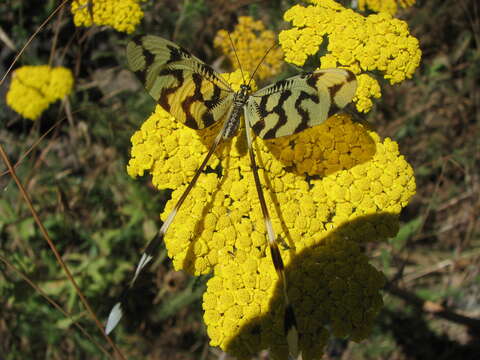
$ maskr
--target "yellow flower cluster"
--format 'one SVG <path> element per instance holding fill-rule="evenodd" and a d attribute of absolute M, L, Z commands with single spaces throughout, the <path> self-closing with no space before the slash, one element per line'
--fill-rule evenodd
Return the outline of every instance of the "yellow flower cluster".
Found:
<path fill-rule="evenodd" d="M 409 7 L 415 4 L 416 0 L 358 0 L 358 6 L 359 10 L 363 11 L 367 8 L 375 12 L 386 12 L 393 15 L 397 12 L 399 4 L 403 8 Z"/>
<path fill-rule="evenodd" d="M 344 7 L 332 0 L 309 0 L 314 4 L 306 7 L 299 5 L 294 6 L 284 13 L 285 20 L 292 22 L 293 28 L 281 32 L 279 36 L 280 43 L 285 53 L 286 61 L 303 66 L 308 56 L 316 54 L 323 43 L 324 37 L 328 37 L 327 53 L 321 59 L 321 68 L 338 67 L 350 69 L 360 78 L 355 100 L 357 109 L 362 112 L 368 112 L 372 107 L 371 97 L 380 97 L 380 87 L 377 80 L 370 75 L 374 71 L 382 72 L 384 78 L 389 80 L 392 85 L 411 77 L 420 63 L 421 53 L 417 39 L 410 35 L 407 24 L 403 20 L 396 19 L 387 13 L 374 14 L 366 17 Z"/>
<path fill-rule="evenodd" d="M 215 47 L 220 49 L 228 58 L 231 63 L 237 67 L 239 61 L 242 68 L 252 73 L 270 48 L 275 45 L 275 35 L 273 31 L 269 30 L 265 30 L 264 24 L 260 21 L 256 21 L 247 16 L 240 16 L 234 30 L 230 35 L 235 49 L 233 49 L 226 30 L 220 30 L 217 34 L 214 40 Z M 256 75 L 258 79 L 265 79 L 276 75 L 280 70 L 283 64 L 283 52 L 281 48 L 275 46 L 268 54 L 258 69 Z M 239 60 L 235 57 L 235 50 Z"/>
<path fill-rule="evenodd" d="M 74 22 L 77 27 L 84 26 L 100 25 L 109 26 L 120 32 L 132 33 L 140 22 L 144 15 L 138 2 L 145 0 L 74 0 L 71 5 L 71 11 L 74 16 Z"/>
<path fill-rule="evenodd" d="M 24 66 L 17 69 L 13 74 L 11 84 L 6 96 L 7 105 L 24 117 L 33 120 L 37 119 L 43 111 L 47 109 L 50 104 L 70 94 L 73 86 L 74 81 L 72 73 L 69 69 L 62 67 L 51 67 L 47 65 L 41 65 L 39 66 Z"/>
<path fill-rule="evenodd" d="M 397 144 L 388 138 L 382 141 L 376 134 L 346 115 L 336 115 L 323 124 L 294 135 L 269 141 L 254 140 L 254 146 L 267 203 L 275 232 L 282 241 L 281 251 L 286 267 L 290 298 L 296 312 L 304 359 L 319 358 L 330 331 L 339 336 L 349 336 L 356 341 L 365 338 L 382 303 L 379 291 L 385 282 L 383 276 L 371 266 L 359 248 L 360 243 L 383 240 L 396 234 L 398 227 L 398 214 L 416 191 L 412 168 L 398 152 Z M 274 269 L 266 241 L 266 232 L 249 160 L 243 127 L 238 135 L 218 148 L 209 165 L 213 170 L 203 174 L 180 210 L 165 237 L 166 247 L 176 269 L 183 269 L 193 274 L 213 273 L 203 300 L 204 316 L 211 343 L 240 358 L 246 358 L 268 346 L 277 359 L 286 359 L 288 352 L 283 330 L 283 304 L 282 289 Z M 154 184 L 159 188 L 176 188 L 161 217 L 164 221 L 203 159 L 219 127 L 195 131 L 175 122 L 174 118 L 157 106 L 155 112 L 132 137 L 132 153 L 127 172 L 134 177 L 147 171 L 152 174 Z M 237 72 L 227 80 L 241 79 Z"/>

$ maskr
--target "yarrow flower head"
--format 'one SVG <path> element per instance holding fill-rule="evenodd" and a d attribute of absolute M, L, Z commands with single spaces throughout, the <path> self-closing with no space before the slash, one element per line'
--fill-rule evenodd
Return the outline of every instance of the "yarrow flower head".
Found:
<path fill-rule="evenodd" d="M 389 139 L 382 140 L 364 125 L 354 121 L 347 115 L 338 115 L 328 119 L 325 123 L 291 136 L 266 141 L 254 140 L 254 148 L 274 230 L 283 243 L 280 250 L 285 263 L 289 295 L 295 311 L 301 336 L 300 343 L 304 359 L 319 358 L 330 332 L 338 336 L 349 336 L 356 341 L 366 338 L 382 303 L 379 291 L 384 283 L 384 276 L 369 264 L 359 245 L 371 241 L 379 241 L 395 235 L 398 229 L 398 214 L 416 190 L 412 169 L 398 151 L 397 144 Z M 266 240 L 266 231 L 247 150 L 243 128 L 238 135 L 220 147 L 209 164 L 212 170 L 203 174 L 179 211 L 164 239 L 175 269 L 183 269 L 193 274 L 213 273 L 203 299 L 204 317 L 211 343 L 240 358 L 246 358 L 265 348 L 270 348 L 275 359 L 286 359 L 288 352 L 283 330 L 283 291 L 272 263 Z M 221 124 L 197 132 L 180 124 L 158 105 L 155 111 L 132 137 L 132 150 L 127 172 L 134 177 L 150 172 L 153 184 L 159 189 L 174 188 L 172 196 L 160 218 L 164 220 L 185 189 L 209 148 Z M 225 77 L 227 81 L 242 82 L 238 71 Z"/>
<path fill-rule="evenodd" d="M 332 0 L 308 0 L 313 4 L 306 7 L 297 4 L 285 12 L 284 18 L 292 23 L 293 27 L 280 33 L 279 40 L 284 51 L 286 61 L 298 65 L 303 65 L 309 56 L 318 52 L 326 37 L 328 38 L 327 53 L 320 58 L 321 68 L 338 67 L 349 69 L 357 75 L 358 85 L 355 101 L 357 109 L 362 112 L 368 112 L 372 106 L 372 99 L 381 97 L 379 82 L 369 74 L 374 71 L 382 73 L 384 78 L 394 84 L 411 77 L 420 63 L 421 53 L 418 40 L 409 33 L 407 24 L 385 12 L 364 16 L 344 7 Z"/>
<path fill-rule="evenodd" d="M 275 36 L 274 32 L 270 30 L 266 30 L 264 24 L 260 21 L 256 21 L 247 16 L 240 16 L 234 30 L 230 35 L 241 66 L 252 73 L 270 48 L 275 45 Z M 277 47 L 272 49 L 259 68 L 256 74 L 259 79 L 265 79 L 276 75 L 280 70 L 283 63 L 283 52 L 281 48 Z M 237 60 L 226 30 L 220 30 L 217 34 L 214 40 L 215 47 L 219 48 L 228 58 L 232 64 L 237 65 Z"/>
<path fill-rule="evenodd" d="M 41 65 L 37 66 L 24 66 L 19 68 L 14 71 L 11 84 L 6 96 L 7 105 L 24 117 L 33 120 L 37 119 L 53 102 L 63 98 L 71 93 L 73 87 L 74 81 L 72 73 L 69 69 L 62 67 L 53 67 L 46 65 Z"/>
<path fill-rule="evenodd" d="M 367 8 L 375 12 L 386 12 L 394 16 L 398 9 L 398 6 L 405 8 L 409 7 L 415 4 L 416 0 L 358 0 L 358 9 L 364 12 Z"/>
<path fill-rule="evenodd" d="M 74 16 L 74 22 L 77 27 L 83 26 L 87 27 L 95 25 L 100 26 L 100 25 L 109 26 L 120 32 L 132 33 L 140 22 L 144 15 L 139 3 L 145 0 L 74 0 L 71 5 L 71 11 Z"/>

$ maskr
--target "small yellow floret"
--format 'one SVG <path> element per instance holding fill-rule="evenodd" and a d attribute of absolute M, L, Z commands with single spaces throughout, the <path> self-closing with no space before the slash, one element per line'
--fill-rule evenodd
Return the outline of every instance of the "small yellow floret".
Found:
<path fill-rule="evenodd" d="M 99 26 L 103 25 L 112 27 L 121 32 L 132 33 L 140 22 L 144 15 L 138 2 L 145 0 L 73 0 L 71 7 L 71 11 L 74 16 L 74 22 L 76 26 L 91 26 L 95 25 Z"/>
<path fill-rule="evenodd" d="M 228 58 L 231 64 L 238 68 L 238 61 L 242 68 L 251 73 L 252 73 L 270 48 L 275 45 L 275 36 L 274 32 L 270 30 L 266 30 L 264 24 L 260 21 L 256 21 L 252 18 L 247 16 L 240 16 L 234 30 L 230 35 L 238 58 L 237 60 L 226 30 L 220 30 L 217 34 L 214 40 L 215 47 L 219 48 Z M 281 48 L 275 46 L 268 54 L 258 69 L 256 76 L 260 79 L 264 79 L 276 75 L 283 64 L 283 52 Z"/>
<path fill-rule="evenodd" d="M 41 65 L 39 66 L 24 66 L 17 69 L 13 74 L 11 84 L 6 96 L 7 103 L 11 108 L 24 117 L 33 120 L 37 119 L 48 107 L 52 103 L 63 98 L 71 93 L 74 81 L 72 73 L 69 69 L 62 67 L 51 67 L 47 65 Z"/>

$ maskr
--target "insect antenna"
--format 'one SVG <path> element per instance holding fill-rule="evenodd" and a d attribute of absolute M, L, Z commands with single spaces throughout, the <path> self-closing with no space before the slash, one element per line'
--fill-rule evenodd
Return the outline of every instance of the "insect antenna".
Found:
<path fill-rule="evenodd" d="M 229 32 L 227 32 L 232 48 L 234 52 L 234 54 L 236 58 L 239 68 L 241 72 L 243 83 L 244 84 L 246 83 L 242 67 L 240 62 L 233 42 Z"/>
<path fill-rule="evenodd" d="M 250 85 L 250 83 L 252 80 L 255 74 L 271 50 L 275 47 L 277 47 L 277 45 L 275 42 L 266 52 L 261 59 L 257 65 L 252 75 L 251 76 L 247 85 Z"/>
<path fill-rule="evenodd" d="M 165 235 L 174 219 L 178 211 L 190 192 L 192 190 L 211 157 L 222 140 L 226 129 L 227 121 L 225 121 L 224 125 L 217 135 L 202 163 L 196 171 L 192 179 L 180 197 L 155 236 L 148 244 L 142 255 L 140 260 L 137 265 L 134 275 L 128 286 L 121 295 L 119 302 L 116 303 L 110 312 L 105 329 L 105 332 L 108 334 L 115 328 L 123 315 L 123 309 L 125 302 L 133 288 L 138 277 L 142 271 L 150 262 L 158 251 L 159 246 L 163 240 Z"/>

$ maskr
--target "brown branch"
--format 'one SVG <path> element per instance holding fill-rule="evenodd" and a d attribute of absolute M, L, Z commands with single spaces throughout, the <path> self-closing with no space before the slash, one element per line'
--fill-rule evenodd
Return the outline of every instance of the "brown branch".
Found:
<path fill-rule="evenodd" d="M 390 284 L 384 288 L 387 292 L 422 310 L 423 312 L 431 314 L 449 321 L 469 327 L 473 330 L 480 331 L 480 319 L 473 318 L 465 316 L 453 311 L 442 305 L 431 301 L 425 300 L 412 293 Z"/>

